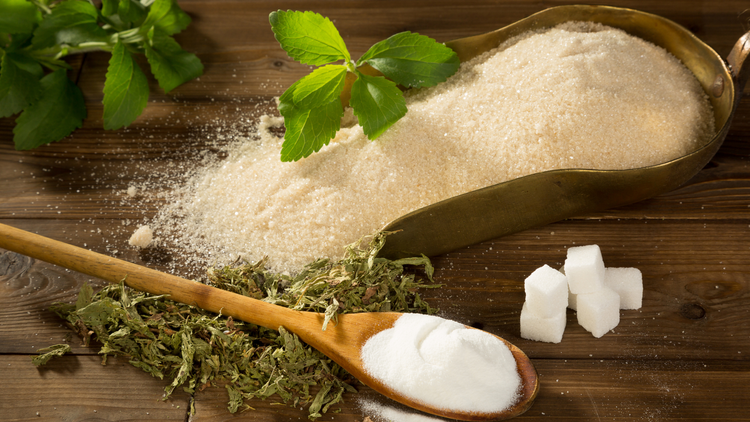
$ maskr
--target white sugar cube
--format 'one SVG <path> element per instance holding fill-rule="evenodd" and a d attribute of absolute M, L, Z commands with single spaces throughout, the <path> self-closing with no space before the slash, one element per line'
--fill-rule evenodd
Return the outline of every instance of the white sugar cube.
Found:
<path fill-rule="evenodd" d="M 577 310 L 577 299 L 578 295 L 569 291 L 568 294 L 568 302 L 567 307 L 573 310 Z"/>
<path fill-rule="evenodd" d="M 578 323 L 595 337 L 600 338 L 609 331 L 615 328 L 619 324 L 620 316 L 620 296 L 613 290 L 607 287 L 603 287 L 594 293 L 579 294 L 577 297 L 577 315 Z"/>
<path fill-rule="evenodd" d="M 580 294 L 596 292 L 603 287 L 605 272 L 605 268 L 601 252 L 598 245 L 586 245 L 588 246 L 573 247 L 568 249 L 564 269 L 567 277 L 571 293 Z"/>
<path fill-rule="evenodd" d="M 577 295 L 571 292 L 569 284 L 568 285 L 568 302 L 567 307 L 570 309 L 575 311 L 577 307 Z M 564 266 L 559 269 L 560 273 L 565 274 Z"/>
<path fill-rule="evenodd" d="M 560 343 L 562 339 L 566 323 L 566 314 L 564 309 L 555 315 L 547 318 L 540 316 L 531 311 L 525 302 L 521 310 L 520 322 L 520 329 L 521 337 L 530 340 L 554 343 Z"/>
<path fill-rule="evenodd" d="M 531 311 L 537 315 L 544 318 L 549 318 L 564 312 L 568 302 L 568 294 L 567 279 L 563 274 L 547 265 L 544 265 L 533 272 L 530 276 L 525 279 L 524 285 L 526 296 L 526 303 Z"/>
<path fill-rule="evenodd" d="M 641 271 L 636 268 L 618 268 L 606 268 L 605 275 L 605 285 L 615 291 L 620 297 L 620 309 L 638 309 L 642 306 L 643 286 Z"/>

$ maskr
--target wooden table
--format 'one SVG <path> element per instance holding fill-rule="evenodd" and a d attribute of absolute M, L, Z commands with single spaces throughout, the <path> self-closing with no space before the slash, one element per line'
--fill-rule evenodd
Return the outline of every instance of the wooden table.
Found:
<path fill-rule="evenodd" d="M 686 185 L 673 192 L 634 205 L 583 216 L 476 245 L 434 258 L 438 280 L 447 286 L 428 298 L 443 311 L 443 315 L 501 335 L 520 347 L 534 360 L 542 385 L 536 404 L 519 420 L 750 420 L 750 175 L 750 100 L 748 96 L 740 105 L 731 131 L 716 158 Z M 143 205 L 121 199 L 129 184 L 149 179 L 149 168 L 186 164 L 204 149 L 215 151 L 217 119 L 238 124 L 255 106 L 280 93 L 309 69 L 291 61 L 275 42 L 268 24 L 268 12 L 277 9 L 314 10 L 333 19 L 356 57 L 377 41 L 402 30 L 416 31 L 442 41 L 490 31 L 560 2 L 486 1 L 293 1 L 182 0 L 180 4 L 193 18 L 193 24 L 177 38 L 185 48 L 198 54 L 206 66 L 205 75 L 165 96 L 151 79 L 152 97 L 143 115 L 129 129 L 113 132 L 102 131 L 102 90 L 108 55 L 95 53 L 73 59 L 71 74 L 85 94 L 89 115 L 84 127 L 62 142 L 30 152 L 15 151 L 11 140 L 13 119 L 0 119 L 0 222 L 148 266 L 159 265 L 126 244 L 133 227 L 160 207 L 159 201 Z M 181 392 L 168 401 L 160 400 L 167 382 L 152 378 L 119 358 L 102 367 L 96 348 L 84 348 L 48 308 L 53 302 L 73 300 L 83 281 L 100 285 L 104 282 L 5 251 L 0 253 L 0 420 L 82 421 L 87 420 L 186 420 L 191 397 Z M 524 278 L 541 265 L 561 266 L 567 246 L 600 244 L 607 266 L 639 267 L 644 275 L 644 302 L 640 311 L 623 311 L 619 327 L 597 340 L 579 326 L 571 310 L 562 344 L 551 344 L 523 340 L 518 333 Z M 612 4 L 651 12 L 681 23 L 725 57 L 737 39 L 750 28 L 747 1 L 618 1 Z M 194 395 L 195 421 L 245 420 L 270 421 L 306 420 L 306 411 L 261 401 L 249 403 L 257 410 L 233 415 L 226 410 L 226 391 L 211 387 Z M 29 361 L 38 349 L 66 341 L 74 351 L 39 370 Z M 360 421 L 366 418 L 351 395 L 336 413 L 329 413 L 320 420 Z"/>

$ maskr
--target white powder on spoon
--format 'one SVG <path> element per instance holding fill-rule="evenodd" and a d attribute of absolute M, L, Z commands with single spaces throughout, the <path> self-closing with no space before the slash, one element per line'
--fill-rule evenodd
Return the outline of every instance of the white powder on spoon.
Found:
<path fill-rule="evenodd" d="M 388 386 L 401 395 L 435 408 L 463 412 L 497 413 L 506 409 L 516 402 L 521 384 L 515 359 L 505 343 L 486 332 L 468 328 L 459 323 L 433 316 L 417 314 L 404 314 L 394 324 L 392 328 L 382 331 L 369 339 L 362 348 L 361 357 L 365 371 Z"/>
<path fill-rule="evenodd" d="M 340 131 L 330 145 L 308 158 L 290 164 L 279 161 L 282 140 L 263 129 L 274 123 L 272 118 L 261 121 L 261 140 L 238 145 L 221 164 L 203 171 L 151 224 L 162 240 L 167 229 L 172 231 L 172 242 L 183 245 L 205 263 L 233 261 L 239 254 L 254 262 L 268 255 L 270 266 L 279 271 L 294 271 L 318 257 L 340 257 L 344 246 L 379 229 L 400 215 L 453 196 L 536 172 L 562 168 L 621 169 L 641 167 L 665 162 L 695 150 L 713 136 L 713 117 L 704 92 L 692 74 L 665 50 L 615 29 L 596 24 L 568 23 L 544 32 L 525 35 L 492 52 L 462 64 L 458 73 L 444 84 L 407 95 L 408 114 L 377 140 L 369 142 L 358 125 Z"/>

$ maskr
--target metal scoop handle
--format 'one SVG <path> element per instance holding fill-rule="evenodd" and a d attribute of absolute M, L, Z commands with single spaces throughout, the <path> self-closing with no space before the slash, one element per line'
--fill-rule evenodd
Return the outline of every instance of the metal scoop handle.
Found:
<path fill-rule="evenodd" d="M 737 97 L 738 102 L 745 87 L 750 77 L 750 64 L 744 65 L 750 53 L 750 31 L 737 41 L 727 57 L 727 61 L 730 67 L 734 80 L 735 88 L 738 94 Z"/>

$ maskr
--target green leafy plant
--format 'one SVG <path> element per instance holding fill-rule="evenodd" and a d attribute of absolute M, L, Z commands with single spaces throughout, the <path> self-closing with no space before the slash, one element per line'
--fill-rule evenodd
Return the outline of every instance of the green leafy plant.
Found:
<path fill-rule="evenodd" d="M 197 56 L 182 49 L 172 36 L 186 28 L 192 20 L 173 0 L 102 0 L 100 9 L 91 2 L 79 0 L 0 0 L 0 117 L 8 117 L 19 113 L 14 130 L 15 149 L 26 150 L 60 140 L 81 126 L 87 112 L 82 92 L 66 75 L 71 66 L 61 59 L 72 54 L 102 51 L 111 52 L 104 89 L 103 110 L 104 129 L 115 130 L 131 124 L 142 112 L 148 102 L 149 90 L 147 78 L 134 58 L 134 54 L 144 54 L 159 85 L 166 93 L 203 73 L 203 67 Z"/>
<path fill-rule="evenodd" d="M 285 119 L 286 132 L 281 152 L 281 161 L 296 161 L 318 151 L 332 139 L 340 128 L 345 105 L 350 105 L 369 139 L 374 140 L 407 113 L 406 102 L 398 85 L 408 88 L 430 87 L 444 81 L 457 71 L 460 63 L 456 53 L 446 46 L 428 37 L 410 32 L 399 33 L 374 45 L 357 61 L 353 61 L 339 32 L 330 20 L 316 13 L 280 10 L 270 14 L 269 20 L 276 38 L 289 56 L 303 64 L 321 66 L 289 87 L 280 98 L 278 110 Z M 347 79 L 352 85 L 348 92 Z M 340 61 L 344 64 L 331 64 Z"/>

